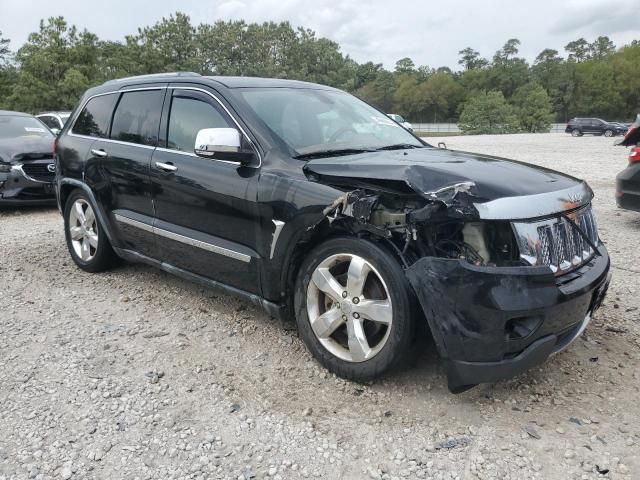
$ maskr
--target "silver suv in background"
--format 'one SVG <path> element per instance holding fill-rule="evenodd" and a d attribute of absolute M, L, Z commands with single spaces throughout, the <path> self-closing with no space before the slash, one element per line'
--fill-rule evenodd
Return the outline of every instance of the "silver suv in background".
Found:
<path fill-rule="evenodd" d="M 58 112 L 44 112 L 36 115 L 36 117 L 42 121 L 53 133 L 57 135 L 62 129 L 64 125 L 71 115 L 71 111 L 60 111 Z"/>

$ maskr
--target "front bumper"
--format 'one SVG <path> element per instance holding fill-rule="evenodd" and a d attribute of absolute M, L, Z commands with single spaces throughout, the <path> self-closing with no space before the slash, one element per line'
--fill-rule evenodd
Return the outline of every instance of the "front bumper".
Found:
<path fill-rule="evenodd" d="M 9 172 L 0 173 L 0 205 L 4 206 L 23 205 L 55 205 L 55 194 L 54 183 L 34 179 L 24 172 L 21 165 L 13 165 Z M 47 165 L 52 163 L 51 158 L 43 161 L 36 161 L 30 163 Z"/>
<path fill-rule="evenodd" d="M 406 270 L 406 274 L 421 304 L 440 354 L 446 363 L 449 387 L 452 391 L 460 391 L 469 386 L 509 378 L 543 362 L 548 356 L 565 348 L 584 331 L 591 315 L 600 305 L 606 294 L 610 278 L 610 261 L 604 245 L 599 244 L 600 256 L 596 256 L 580 268 L 556 278 L 548 267 L 478 267 L 462 260 L 426 257 L 419 260 Z"/>

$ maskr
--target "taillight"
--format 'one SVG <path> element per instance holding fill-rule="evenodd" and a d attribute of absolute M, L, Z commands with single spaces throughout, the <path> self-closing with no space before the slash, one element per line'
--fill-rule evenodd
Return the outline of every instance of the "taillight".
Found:
<path fill-rule="evenodd" d="M 640 146 L 637 146 L 632 148 L 629 157 L 629 162 L 632 163 L 636 163 L 640 162 Z"/>

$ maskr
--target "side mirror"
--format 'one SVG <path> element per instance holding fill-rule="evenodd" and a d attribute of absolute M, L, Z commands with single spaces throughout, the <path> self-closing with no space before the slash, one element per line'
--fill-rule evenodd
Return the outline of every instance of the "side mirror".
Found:
<path fill-rule="evenodd" d="M 61 130 L 57 128 L 51 128 L 51 132 L 56 136 L 58 136 L 60 134 Z"/>
<path fill-rule="evenodd" d="M 242 138 L 240 132 L 234 128 L 206 128 L 198 131 L 195 142 L 194 153 L 201 157 L 235 162 L 243 164 L 251 163 L 255 156 L 254 151 L 242 148 Z"/>

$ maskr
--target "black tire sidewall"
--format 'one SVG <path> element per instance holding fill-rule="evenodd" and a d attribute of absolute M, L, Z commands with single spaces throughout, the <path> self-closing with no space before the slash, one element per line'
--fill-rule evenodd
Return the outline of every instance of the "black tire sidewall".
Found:
<path fill-rule="evenodd" d="M 98 272 L 106 269 L 112 264 L 113 254 L 109 241 L 98 218 L 96 208 L 86 194 L 80 190 L 76 190 L 70 194 L 64 208 L 64 224 L 66 244 L 72 259 L 77 266 L 88 272 Z M 90 261 L 85 261 L 78 257 L 74 250 L 70 236 L 69 221 L 70 210 L 77 199 L 81 199 L 87 202 L 93 210 L 96 218 L 96 225 L 98 237 L 98 245 L 95 256 Z"/>
<path fill-rule="evenodd" d="M 416 303 L 413 293 L 398 260 L 389 252 L 373 241 L 350 237 L 339 237 L 327 241 L 311 251 L 302 263 L 295 286 L 294 305 L 297 326 L 300 336 L 315 358 L 325 367 L 340 377 L 358 381 L 365 381 L 376 377 L 393 366 L 398 365 L 409 354 L 415 330 L 414 311 Z M 381 351 L 372 358 L 363 362 L 347 362 L 333 355 L 322 345 L 313 332 L 310 324 L 306 306 L 307 288 L 314 270 L 325 258 L 338 253 L 355 254 L 370 262 L 382 277 L 387 285 L 393 308 L 393 317 L 390 334 Z"/>

